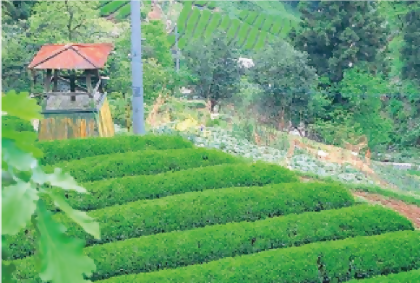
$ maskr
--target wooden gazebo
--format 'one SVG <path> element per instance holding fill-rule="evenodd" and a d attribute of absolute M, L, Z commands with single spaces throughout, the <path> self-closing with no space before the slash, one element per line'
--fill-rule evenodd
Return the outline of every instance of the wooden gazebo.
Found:
<path fill-rule="evenodd" d="M 114 127 L 104 87 L 108 78 L 100 76 L 100 71 L 104 66 L 110 53 L 113 48 L 113 44 L 86 44 L 46 45 L 41 48 L 28 67 L 32 76 L 32 96 L 42 96 L 42 113 L 44 117 L 39 124 L 38 139 L 43 140 L 66 139 L 98 136 L 103 137 L 109 137 L 114 135 Z M 37 75 L 40 71 L 43 75 L 44 92 L 40 94 L 33 93 Z"/>

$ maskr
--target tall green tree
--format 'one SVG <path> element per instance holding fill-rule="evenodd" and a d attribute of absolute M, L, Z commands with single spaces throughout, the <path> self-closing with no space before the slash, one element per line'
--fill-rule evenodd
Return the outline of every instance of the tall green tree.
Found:
<path fill-rule="evenodd" d="M 403 31 L 403 38 L 404 42 L 401 51 L 401 57 L 403 65 L 402 72 L 402 79 L 414 80 L 416 84 L 420 86 L 420 48 L 419 50 L 420 42 L 420 3 L 416 1 L 409 1 L 405 4 L 408 6 L 408 11 L 405 17 L 405 21 Z"/>
<path fill-rule="evenodd" d="M 216 32 L 204 45 L 200 40 L 191 41 L 183 51 L 183 56 L 185 56 L 186 65 L 195 79 L 193 83 L 196 94 L 211 101 L 211 110 L 223 100 L 231 98 L 231 96 L 239 91 L 240 81 L 240 66 L 238 63 L 239 53 L 232 43 L 227 43 L 225 39 L 225 34 L 221 32 Z"/>
<path fill-rule="evenodd" d="M 308 62 L 307 55 L 294 50 L 292 46 L 283 40 L 279 40 L 266 46 L 253 56 L 255 66 L 251 68 L 248 73 L 251 82 L 258 85 L 262 91 L 254 97 L 255 101 L 260 104 L 262 110 L 265 114 L 270 116 L 273 121 L 278 121 L 284 119 L 292 122 L 293 126 L 297 126 L 301 122 L 308 122 L 310 113 L 308 109 L 313 97 L 312 92 L 317 84 L 317 77 L 315 69 L 308 66 Z"/>
<path fill-rule="evenodd" d="M 36 53 L 44 44 L 59 43 L 67 43 L 71 42 L 80 43 L 113 42 L 120 32 L 128 27 L 128 23 L 115 24 L 100 17 L 97 7 L 99 1 L 40 1 L 35 3 L 27 20 L 23 19 L 9 23 L 4 23 L 2 27 L 3 36 L 2 39 L 2 68 L 3 90 L 29 91 L 30 81 L 26 68 Z"/>
<path fill-rule="evenodd" d="M 328 77 L 331 82 L 338 82 L 343 79 L 345 70 L 357 65 L 361 62 L 365 62 L 369 63 L 369 67 L 374 73 L 384 69 L 383 60 L 384 50 L 387 44 L 388 27 L 384 24 L 384 19 L 380 14 L 376 8 L 376 3 L 369 1 L 321 1 L 314 12 L 309 3 L 303 2 L 300 9 L 302 16 L 302 21 L 297 29 L 293 29 L 290 35 L 294 46 L 299 50 L 308 52 L 311 66 L 315 67 L 319 76 Z"/>

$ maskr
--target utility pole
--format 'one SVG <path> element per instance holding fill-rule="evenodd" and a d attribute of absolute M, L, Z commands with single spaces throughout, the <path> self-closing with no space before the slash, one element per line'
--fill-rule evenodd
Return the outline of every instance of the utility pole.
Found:
<path fill-rule="evenodd" d="M 180 53 L 179 55 L 178 40 L 178 30 L 177 23 L 175 23 L 175 35 L 176 39 L 175 37 L 176 51 L 176 71 L 179 72 L 179 61 L 180 57 L 179 59 Z"/>
<path fill-rule="evenodd" d="M 143 77 L 142 54 L 142 48 L 141 19 L 141 9 L 140 0 L 130 0 L 131 8 L 131 48 L 132 70 L 132 92 L 133 90 L 132 107 L 133 133 L 143 135 L 145 134 L 144 108 L 143 87 Z"/>

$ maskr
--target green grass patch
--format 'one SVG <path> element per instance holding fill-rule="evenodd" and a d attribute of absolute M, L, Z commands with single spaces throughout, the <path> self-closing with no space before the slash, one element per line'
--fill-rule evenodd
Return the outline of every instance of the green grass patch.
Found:
<path fill-rule="evenodd" d="M 183 36 L 180 36 L 178 44 L 178 47 L 181 49 L 186 46 L 187 42 L 187 37 L 186 39 L 185 34 L 181 35 Z"/>
<path fill-rule="evenodd" d="M 191 37 L 192 37 L 194 30 L 201 16 L 200 10 L 196 8 L 194 9 L 193 9 L 192 13 L 189 18 L 187 23 L 185 35 L 190 38 Z"/>
<path fill-rule="evenodd" d="M 123 20 L 129 17 L 129 16 L 131 12 L 131 7 L 130 3 L 129 3 L 125 5 L 116 12 L 116 14 L 115 18 L 118 20 Z"/>
<path fill-rule="evenodd" d="M 253 27 L 251 27 L 249 34 L 246 40 L 245 45 L 244 47 L 249 50 L 252 49 L 256 42 L 259 32 L 259 30 L 257 28 Z"/>
<path fill-rule="evenodd" d="M 53 216 L 54 220 L 64 224 L 67 229 L 68 236 L 86 240 L 87 246 L 99 243 L 104 243 L 143 236 L 174 231 L 187 230 L 200 227 L 243 221 L 253 222 L 259 220 L 282 215 L 339 208 L 354 205 L 354 197 L 343 187 L 332 184 L 312 184 L 290 183 L 288 184 L 279 184 L 262 187 L 254 187 L 230 188 L 187 193 L 155 200 L 144 200 L 133 202 L 123 205 L 118 205 L 88 212 L 87 214 L 99 223 L 101 228 L 101 240 L 96 240 L 63 214 L 59 212 Z M 34 252 L 33 239 L 35 231 L 31 224 L 17 235 L 6 239 L 7 243 L 11 243 L 8 248 L 10 254 L 9 259 L 20 258 L 30 255 Z"/>
<path fill-rule="evenodd" d="M 420 171 L 414 170 L 407 170 L 407 173 L 411 175 L 418 176 L 420 176 Z"/>
<path fill-rule="evenodd" d="M 212 14 L 209 10 L 204 10 L 201 12 L 201 16 L 197 24 L 197 25 L 196 29 L 194 33 L 194 38 L 198 38 L 202 36 L 207 25 Z"/>
<path fill-rule="evenodd" d="M 231 40 L 234 39 L 239 28 L 241 23 L 238 19 L 233 19 L 231 22 L 231 24 L 229 30 L 227 32 L 226 36 L 227 40 Z"/>
<path fill-rule="evenodd" d="M 286 20 L 283 21 L 283 27 L 281 29 L 281 35 L 285 38 L 287 37 L 292 28 L 292 26 L 290 21 L 286 19 Z"/>
<path fill-rule="evenodd" d="M 245 10 L 241 10 L 243 11 L 240 11 L 239 16 L 239 20 L 240 18 L 243 22 L 250 14 L 250 12 Z"/>
<path fill-rule="evenodd" d="M 259 14 L 257 12 L 251 11 L 244 21 L 245 22 L 250 25 L 253 25 L 255 21 Z"/>
<path fill-rule="evenodd" d="M 270 32 L 271 28 L 273 25 L 275 20 L 274 18 L 270 16 L 266 16 L 265 19 L 263 26 L 261 28 L 262 31 Z"/>
<path fill-rule="evenodd" d="M 200 265 L 195 265 L 156 272 L 115 277 L 99 282 L 106 283 L 116 282 L 120 283 L 131 282 L 208 282 L 241 283 L 270 282 L 295 283 L 302 282 L 327 282 L 326 278 L 334 278 L 333 282 L 342 282 L 352 279 L 420 268 L 420 232 L 405 231 L 384 234 L 377 236 L 365 236 L 330 242 L 315 243 L 293 248 L 272 250 L 240 257 L 227 258 Z"/>
<path fill-rule="evenodd" d="M 221 13 L 214 12 L 216 13 L 212 13 L 212 17 L 205 31 L 204 36 L 206 39 L 210 38 L 219 25 L 222 17 L 220 14 Z"/>
<path fill-rule="evenodd" d="M 272 27 L 270 31 L 272 34 L 277 35 L 281 30 L 286 21 L 285 19 L 276 19 L 274 22 Z M 270 16 L 273 17 L 275 16 Z"/>
<path fill-rule="evenodd" d="M 266 17 L 264 14 L 260 14 L 256 20 L 255 21 L 253 25 L 253 27 L 257 28 L 258 29 L 262 29 L 264 21 L 265 21 Z"/>
<path fill-rule="evenodd" d="M 385 276 L 378 276 L 378 277 L 361 280 L 352 280 L 347 282 L 350 283 L 409 283 L 420 282 L 420 269 L 416 270 L 414 270 L 406 272 L 401 272 L 396 274 L 392 274 Z"/>
<path fill-rule="evenodd" d="M 125 5 L 129 4 L 131 2 L 129 1 L 112 1 L 100 8 L 100 15 L 103 16 L 107 16 L 116 11 Z"/>
<path fill-rule="evenodd" d="M 46 167 L 46 172 L 53 172 L 55 167 L 61 168 L 65 172 L 67 172 L 79 182 L 87 182 L 127 176 L 144 175 L 151 175 L 171 171 L 177 171 L 186 169 L 216 165 L 226 163 L 236 163 L 241 162 L 240 158 L 218 150 L 201 148 L 193 149 L 150 150 L 133 152 L 111 154 L 104 156 L 95 156 L 73 161 L 60 163 Z"/>
<path fill-rule="evenodd" d="M 184 31 L 187 25 L 188 18 L 190 14 L 192 11 L 192 3 L 191 1 L 187 1 L 182 3 L 183 7 L 181 12 L 178 18 L 178 23 L 177 21 L 179 31 Z"/>
<path fill-rule="evenodd" d="M 95 261 L 97 270 L 90 279 L 98 280 L 120 275 L 154 271 L 164 268 L 174 268 L 217 260 L 227 257 L 237 256 L 275 249 L 287 248 L 317 242 L 344 239 L 349 237 L 379 235 L 388 232 L 393 232 L 401 230 L 414 230 L 410 221 L 393 211 L 377 206 L 361 205 L 342 209 L 306 213 L 272 218 L 254 222 L 243 222 L 212 226 L 180 232 L 175 232 L 138 238 L 102 245 L 93 246 L 85 249 L 84 253 Z M 21 261 L 16 261 L 18 279 L 34 278 L 36 275 L 34 258 L 28 258 Z M 166 243 L 164 249 L 161 243 Z"/>
<path fill-rule="evenodd" d="M 96 138 L 43 141 L 36 144 L 44 152 L 44 156 L 41 160 L 41 164 L 45 165 L 49 165 L 64 161 L 78 160 L 83 158 L 116 153 L 122 153 L 143 150 L 164 150 L 173 149 L 192 148 L 193 144 L 189 141 L 179 136 L 162 136 L 152 135 L 134 136 L 118 136 L 110 138 Z"/>
<path fill-rule="evenodd" d="M 80 210 L 93 210 L 139 200 L 160 198 L 187 192 L 206 191 L 204 190 L 248 186 L 262 186 L 270 184 L 298 182 L 299 181 L 295 174 L 290 170 L 276 165 L 258 162 L 253 164 L 225 164 L 213 166 L 183 170 L 176 172 L 167 172 L 155 175 L 137 176 L 120 178 L 105 180 L 82 184 L 90 194 L 83 194 L 72 191 L 66 193 L 68 203 L 74 208 Z M 54 210 L 54 206 L 50 202 L 50 208 Z"/>
<path fill-rule="evenodd" d="M 224 16 L 219 27 L 221 30 L 225 32 L 228 31 L 229 28 L 231 24 L 231 20 L 228 16 Z"/>
<path fill-rule="evenodd" d="M 251 27 L 250 25 L 246 23 L 242 23 L 238 32 L 237 40 L 239 45 L 242 46 L 247 39 L 251 29 Z"/>
<path fill-rule="evenodd" d="M 258 38 L 254 47 L 255 51 L 256 50 L 263 48 L 265 46 L 265 42 L 267 38 L 267 32 L 265 31 L 260 31 Z"/>

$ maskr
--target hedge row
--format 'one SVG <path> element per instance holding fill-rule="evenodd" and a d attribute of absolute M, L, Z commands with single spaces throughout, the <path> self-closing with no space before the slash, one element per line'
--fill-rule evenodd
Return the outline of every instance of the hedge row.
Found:
<path fill-rule="evenodd" d="M 233 187 L 256 186 L 260 186 L 272 184 L 298 182 L 299 181 L 294 172 L 286 168 L 272 164 L 259 162 L 252 164 L 225 164 L 179 171 L 175 172 L 167 172 L 154 175 L 144 175 L 111 179 L 82 184 L 90 194 L 82 194 L 72 191 L 67 193 L 67 201 L 74 208 L 80 210 L 92 210 L 144 199 L 154 199 L 183 193 L 190 192 Z M 54 209 L 52 202 L 49 208 Z"/>
<path fill-rule="evenodd" d="M 221 190 L 210 190 L 202 192 L 192 192 L 156 200 L 140 201 L 129 203 L 125 205 L 118 205 L 86 213 L 100 223 L 101 231 L 101 240 L 97 240 L 83 231 L 81 227 L 75 224 L 62 213 L 54 215 L 55 220 L 61 222 L 68 228 L 67 234 L 73 237 L 85 239 L 88 245 L 115 241 L 142 236 L 181 230 L 186 230 L 209 225 L 221 224 L 244 221 L 253 221 L 281 215 L 338 208 L 353 205 L 355 200 L 348 191 L 340 186 L 335 185 L 290 183 L 259 187 L 231 188 Z M 21 258 L 32 254 L 35 249 L 31 241 L 34 236 L 34 227 L 28 227 L 26 234 L 23 230 L 16 237 L 11 237 L 6 241 L 13 244 L 9 245 L 10 259 Z"/>
<path fill-rule="evenodd" d="M 193 144 L 189 141 L 179 136 L 164 136 L 147 135 L 143 136 L 118 136 L 110 138 L 95 138 L 43 141 L 38 143 L 39 148 L 44 151 L 44 158 L 40 161 L 44 165 L 53 164 L 62 161 L 67 161 L 100 155 L 129 152 L 143 150 L 162 150 L 175 149 L 192 148 Z"/>
<path fill-rule="evenodd" d="M 304 246 L 273 250 L 240 257 L 227 258 L 200 265 L 194 265 L 175 269 L 149 273 L 143 273 L 110 278 L 99 282 L 106 283 L 116 282 L 120 283 L 131 282 L 178 282 L 182 283 L 193 282 L 222 282 L 226 283 L 249 282 L 276 282 L 289 283 L 312 282 L 342 282 L 350 279 L 371 277 L 376 275 L 416 269 L 420 268 L 420 231 L 403 231 L 374 236 L 352 238 L 338 241 L 308 244 Z"/>
<path fill-rule="evenodd" d="M 361 280 L 352 280 L 347 282 L 350 283 L 409 283 L 420 282 L 420 269 L 416 270 L 414 270 L 407 272 L 401 272 L 396 274 L 392 274 L 387 276 L 378 276 L 378 277 Z"/>
<path fill-rule="evenodd" d="M 98 156 L 52 165 L 46 168 L 46 172 L 52 172 L 56 166 L 61 168 L 72 176 L 79 182 L 87 182 L 120 177 L 138 175 L 151 175 L 164 172 L 216 165 L 226 163 L 239 163 L 242 159 L 221 151 L 213 149 L 198 148 L 194 149 L 158 150 L 151 150 L 132 152 L 112 154 L 104 156 Z"/>
<path fill-rule="evenodd" d="M 273 218 L 255 222 L 230 223 L 225 225 L 217 225 L 188 231 L 167 233 L 86 248 L 84 253 L 94 260 L 97 268 L 91 279 L 97 280 L 119 275 L 153 271 L 165 268 L 173 268 L 217 260 L 222 258 L 254 253 L 271 249 L 291 247 L 321 241 L 343 239 L 350 237 L 383 234 L 381 233 L 402 230 L 414 230 L 411 222 L 393 211 L 377 206 L 369 206 L 364 205 L 360 206 L 328 211 L 303 213 L 304 214 Z M 34 278 L 36 274 L 33 258 L 27 258 L 16 262 L 18 270 L 17 274 L 19 279 Z"/>
<path fill-rule="evenodd" d="M 28 131 L 30 132 L 34 132 L 34 129 L 32 124 L 28 121 L 19 118 L 14 116 L 4 115 L 6 116 L 2 116 L 1 120 L 3 128 L 7 128 L 18 132 L 24 132 Z"/>

